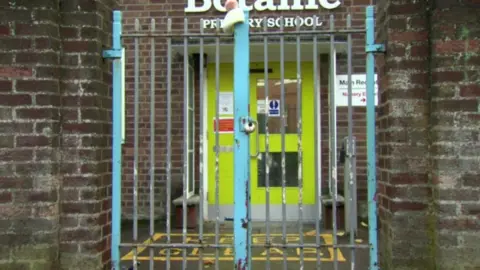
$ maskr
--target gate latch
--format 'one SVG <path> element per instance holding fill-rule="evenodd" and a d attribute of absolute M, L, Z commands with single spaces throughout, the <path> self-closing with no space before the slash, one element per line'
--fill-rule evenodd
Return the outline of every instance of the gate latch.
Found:
<path fill-rule="evenodd" d="M 242 117 L 241 120 L 241 131 L 247 134 L 253 133 L 255 131 L 257 124 L 257 122 L 249 117 Z"/>

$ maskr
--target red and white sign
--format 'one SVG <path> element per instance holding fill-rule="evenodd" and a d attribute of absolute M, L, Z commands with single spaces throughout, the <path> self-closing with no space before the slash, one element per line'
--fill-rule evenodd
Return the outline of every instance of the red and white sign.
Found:
<path fill-rule="evenodd" d="M 366 98 L 367 100 L 366 91 L 366 74 L 352 74 L 351 78 L 352 86 L 352 106 L 366 106 Z M 338 107 L 348 106 L 348 75 L 337 75 L 336 78 L 335 104 Z M 375 107 L 378 103 L 378 93 L 377 74 L 374 75 L 375 81 L 375 88 L 374 92 L 375 98 Z"/>
<path fill-rule="evenodd" d="M 219 120 L 219 127 L 218 129 L 219 133 L 234 133 L 234 118 L 224 117 L 220 117 Z M 216 131 L 216 118 L 214 118 L 213 121 L 213 130 Z"/>

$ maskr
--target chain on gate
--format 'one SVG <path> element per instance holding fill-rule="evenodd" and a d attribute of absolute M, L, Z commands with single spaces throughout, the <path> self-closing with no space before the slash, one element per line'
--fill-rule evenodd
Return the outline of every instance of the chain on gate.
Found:
<path fill-rule="evenodd" d="M 378 269 L 377 247 L 376 204 L 374 196 L 376 187 L 375 148 L 374 82 L 374 53 L 383 51 L 383 46 L 374 43 L 374 30 L 373 7 L 367 7 L 365 28 L 352 28 L 350 14 L 345 29 L 335 29 L 333 14 L 329 19 L 329 29 L 319 29 L 314 25 L 312 29 L 302 31 L 298 25 L 295 31 L 285 31 L 282 19 L 279 31 L 268 31 L 266 18 L 262 31 L 249 31 L 249 12 L 235 9 L 229 12 L 240 12 L 243 17 L 232 25 L 234 50 L 234 101 L 235 105 L 234 128 L 234 167 L 234 191 L 233 243 L 228 244 L 220 243 L 219 187 L 219 124 L 220 60 L 221 40 L 231 40 L 232 33 L 221 33 L 219 20 L 215 33 L 205 32 L 201 22 L 199 32 L 188 31 L 189 20 L 185 18 L 183 32 L 172 29 L 172 20 L 168 19 L 166 33 L 155 29 L 156 22 L 152 19 L 149 31 L 142 31 L 137 19 L 134 31 L 122 32 L 122 13 L 118 10 L 113 12 L 113 48 L 104 52 L 104 57 L 113 59 L 112 221 L 111 253 L 113 269 L 120 270 L 122 265 L 137 270 L 139 261 L 146 260 L 149 269 L 156 269 L 156 264 L 165 263 L 165 269 L 187 269 L 188 265 L 198 264 L 199 270 L 211 265 L 216 269 L 231 269 L 232 264 L 238 269 L 252 269 L 252 263 L 257 263 L 252 256 L 252 249 L 267 249 L 263 267 L 254 267 L 268 269 L 279 266 L 273 258 L 272 248 L 283 250 L 299 249 L 298 260 L 301 270 L 324 267 L 320 250 L 326 248 L 334 249 L 331 268 L 338 269 L 339 265 L 337 250 L 344 249 L 351 250 L 348 260 L 351 269 L 356 269 L 356 250 L 369 248 L 369 270 Z M 344 181 L 347 228 L 350 237 L 346 243 L 338 243 L 337 212 L 339 201 L 337 187 L 338 179 L 336 111 L 334 82 L 329 84 L 329 133 L 328 188 L 332 206 L 332 244 L 322 243 L 322 207 L 325 200 L 322 190 L 321 115 L 319 68 L 317 61 L 313 61 L 314 119 L 315 208 L 314 243 L 304 242 L 303 168 L 303 150 L 306 146 L 303 142 L 302 95 L 301 42 L 309 37 L 313 43 L 312 56 L 318 56 L 318 38 L 328 37 L 330 61 L 329 82 L 335 81 L 336 36 L 346 36 L 347 50 L 348 106 L 348 123 L 347 136 L 342 142 L 343 148 L 340 159 L 344 167 Z M 251 38 L 261 38 L 264 51 L 264 82 L 269 80 L 269 44 L 278 37 L 280 45 L 280 74 L 281 159 L 282 169 L 281 178 L 282 204 L 281 241 L 276 243 L 272 240 L 270 215 L 272 210 L 269 201 L 270 164 L 266 161 L 265 194 L 267 201 L 265 208 L 265 243 L 252 243 L 252 227 L 250 204 L 250 136 L 258 122 L 249 115 L 250 87 L 249 74 Z M 189 98 L 194 98 L 188 93 L 189 43 L 199 44 L 199 66 L 204 67 L 205 44 L 212 41 L 215 48 L 215 92 L 217 102 L 215 116 L 215 207 L 214 242 L 208 242 L 204 236 L 207 232 L 203 220 L 204 214 L 205 192 L 203 184 L 204 146 L 207 142 L 203 132 L 199 134 L 199 146 L 187 141 L 188 131 L 194 126 L 189 126 L 189 114 L 193 107 L 189 107 Z M 366 34 L 367 130 L 368 214 L 368 244 L 359 244 L 354 241 L 357 233 L 356 184 L 356 162 L 355 139 L 353 135 L 352 74 L 352 34 Z M 293 37 L 295 42 L 297 85 L 297 105 L 298 194 L 298 229 L 299 243 L 287 243 L 286 185 L 285 106 L 284 48 L 288 37 Z M 172 158 L 173 135 L 175 113 L 172 107 L 174 94 L 172 42 L 180 40 L 183 47 L 183 150 L 182 177 L 183 191 L 181 205 L 183 209 L 181 239 L 177 244 L 172 237 L 174 231 L 168 217 L 164 228 L 155 225 L 155 201 L 165 196 L 167 217 L 172 214 L 172 173 L 174 169 Z M 122 161 L 122 148 L 125 126 L 125 96 L 125 53 L 121 41 L 126 39 L 133 40 L 134 48 L 133 66 L 134 96 L 133 104 L 134 110 L 133 136 L 134 166 L 133 175 L 124 176 L 133 179 L 133 188 L 133 224 L 131 233 L 121 234 Z M 192 173 L 188 157 L 193 148 L 199 149 L 199 214 L 198 238 L 195 243 L 187 241 L 188 172 Z M 158 39 L 166 40 L 166 108 L 158 108 L 155 101 L 159 92 L 156 86 L 156 70 L 163 62 L 157 63 L 155 53 Z M 148 177 L 139 179 L 140 141 L 140 110 L 150 110 L 149 121 L 148 161 L 150 165 Z M 139 239 L 138 210 L 139 183 L 147 182 L 149 202 L 148 239 Z M 140 51 L 140 39 L 150 39 L 149 68 L 149 108 L 140 108 L 141 93 L 144 87 L 141 81 L 140 66 L 146 64 Z M 165 136 L 163 171 L 165 175 L 166 194 L 156 194 L 154 185 L 160 170 L 155 169 L 156 160 L 157 136 Z M 160 109 L 166 112 L 165 134 L 156 134 L 155 120 Z M 203 68 L 199 68 L 199 108 L 206 106 Z M 220 258 L 220 249 L 230 248 L 235 252 L 228 265 Z M 269 160 L 269 128 L 266 120 L 264 128 L 266 160 Z M 132 258 L 121 263 L 123 248 L 132 249 Z M 187 255 L 187 250 L 198 249 L 198 262 L 193 262 Z M 307 248 L 316 249 L 316 257 L 306 262 L 305 252 Z M 284 270 L 290 263 L 285 251 L 279 260 Z M 206 128 L 203 109 L 199 109 L 200 131 Z M 173 262 L 173 249 L 181 249 L 181 258 Z M 165 237 L 165 242 L 155 242 L 156 236 L 160 231 Z M 269 102 L 269 89 L 267 85 L 264 89 L 265 105 Z M 205 255 L 206 248 L 214 248 L 214 257 Z M 121 235 L 131 235 L 131 241 L 121 241 Z M 164 257 L 158 255 L 158 249 L 166 249 Z"/>

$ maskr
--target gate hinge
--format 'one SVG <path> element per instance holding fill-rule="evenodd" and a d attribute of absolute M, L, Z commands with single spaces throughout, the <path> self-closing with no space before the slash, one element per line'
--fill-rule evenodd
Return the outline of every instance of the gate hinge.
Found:
<path fill-rule="evenodd" d="M 383 44 L 373 44 L 371 45 L 367 45 L 366 48 L 366 52 L 369 53 L 385 53 L 386 51 L 386 46 Z"/>
<path fill-rule="evenodd" d="M 103 51 L 102 56 L 103 58 L 112 59 L 118 59 L 122 58 L 123 52 L 123 48 L 121 49 L 111 49 L 105 50 Z"/>

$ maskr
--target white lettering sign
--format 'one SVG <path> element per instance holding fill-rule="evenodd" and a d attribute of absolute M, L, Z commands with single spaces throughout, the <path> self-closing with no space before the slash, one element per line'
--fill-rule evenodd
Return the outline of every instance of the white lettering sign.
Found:
<path fill-rule="evenodd" d="M 366 74 L 352 74 L 351 78 L 352 92 L 352 106 L 366 106 L 367 97 L 366 94 Z M 336 75 L 336 81 L 335 102 L 337 107 L 348 106 L 348 75 Z M 377 74 L 374 75 L 375 84 L 375 88 L 374 92 L 375 98 L 375 107 L 378 103 L 378 93 Z"/>
<path fill-rule="evenodd" d="M 325 9 L 334 9 L 341 5 L 341 0 L 306 0 L 307 4 L 302 4 L 302 0 L 280 0 L 280 4 L 274 3 L 274 0 L 256 0 L 252 5 L 248 5 L 245 0 L 239 0 L 239 7 L 250 10 L 263 11 L 287 11 L 291 10 L 295 11 L 308 10 L 318 10 L 320 6 Z M 203 0 L 203 5 L 197 6 L 197 0 L 188 0 L 185 10 L 186 13 L 197 13 L 209 11 L 212 7 L 216 10 L 220 12 L 227 12 L 223 4 L 222 5 L 223 0 Z M 294 1 L 291 5 L 289 1 Z"/>
<path fill-rule="evenodd" d="M 318 27 L 323 25 L 322 18 L 320 17 L 310 17 L 283 17 L 284 22 L 283 24 L 285 28 L 289 28 L 296 27 L 297 23 L 300 27 L 305 26 L 310 27 L 314 26 Z M 270 28 L 280 28 L 281 24 L 281 18 L 277 17 L 271 17 L 267 18 L 249 18 L 249 24 L 251 28 L 263 28 L 266 19 L 267 27 Z M 217 19 L 203 19 L 203 28 L 208 28 L 213 29 L 217 28 L 217 21 L 220 22 L 220 27 L 223 27 L 223 19 Z"/>

